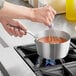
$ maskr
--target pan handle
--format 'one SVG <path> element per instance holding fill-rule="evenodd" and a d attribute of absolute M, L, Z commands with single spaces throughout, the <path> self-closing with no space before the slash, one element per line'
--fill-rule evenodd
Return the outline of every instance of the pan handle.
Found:
<path fill-rule="evenodd" d="M 28 30 L 29 31 L 25 31 L 36 39 L 38 38 L 32 33 L 32 32 Z"/>

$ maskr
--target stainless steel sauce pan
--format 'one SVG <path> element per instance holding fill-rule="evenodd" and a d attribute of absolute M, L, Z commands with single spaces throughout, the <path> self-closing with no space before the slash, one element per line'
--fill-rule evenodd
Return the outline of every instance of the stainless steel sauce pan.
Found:
<path fill-rule="evenodd" d="M 43 58 L 50 59 L 60 59 L 65 57 L 66 56 L 67 56 L 69 49 L 70 43 L 70 39 L 71 39 L 69 34 L 63 31 L 53 30 L 51 30 L 50 36 L 53 36 L 65 38 L 67 41 L 62 43 L 56 44 L 52 44 L 40 42 L 38 39 L 49 36 L 49 30 L 46 30 L 42 31 L 35 35 L 36 38 L 35 41 L 37 49 L 37 53 Z"/>

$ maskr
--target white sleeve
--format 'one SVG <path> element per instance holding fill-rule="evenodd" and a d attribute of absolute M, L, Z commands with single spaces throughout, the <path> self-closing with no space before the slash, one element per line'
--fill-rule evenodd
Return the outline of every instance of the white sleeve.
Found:
<path fill-rule="evenodd" d="M 0 9 L 3 8 L 4 4 L 4 0 L 0 0 Z"/>

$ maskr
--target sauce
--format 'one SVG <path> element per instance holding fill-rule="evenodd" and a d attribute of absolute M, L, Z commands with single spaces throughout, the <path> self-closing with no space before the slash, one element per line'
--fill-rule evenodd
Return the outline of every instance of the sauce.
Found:
<path fill-rule="evenodd" d="M 51 35 L 49 39 L 49 35 L 48 37 L 45 37 L 38 39 L 40 42 L 45 43 L 56 44 L 66 42 L 67 40 L 61 37 L 56 37 L 52 36 Z"/>

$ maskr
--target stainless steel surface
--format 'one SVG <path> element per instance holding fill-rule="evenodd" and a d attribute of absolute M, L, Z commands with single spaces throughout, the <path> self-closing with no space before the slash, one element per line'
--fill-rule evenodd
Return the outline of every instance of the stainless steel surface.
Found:
<path fill-rule="evenodd" d="M 9 47 L 7 43 L 0 37 L 0 43 L 4 48 Z"/>
<path fill-rule="evenodd" d="M 66 14 L 62 14 L 64 15 L 57 15 L 54 20 L 54 24 L 55 28 L 59 30 L 64 31 L 70 34 L 71 37 L 76 37 L 76 21 L 68 21 L 66 18 Z"/>
<path fill-rule="evenodd" d="M 70 35 L 67 33 L 62 31 L 54 30 L 56 31 L 52 30 L 51 31 L 50 36 L 56 36 L 61 37 L 66 39 L 67 41 L 63 43 L 55 44 L 43 43 L 38 41 L 38 39 L 45 37 L 49 36 L 49 30 L 45 30 L 40 32 L 35 36 L 39 38 L 36 40 L 35 39 L 37 49 L 37 53 L 43 58 L 50 59 L 51 58 L 52 59 L 56 59 L 65 58 L 63 57 L 67 56 L 69 50 L 70 40 Z"/>

